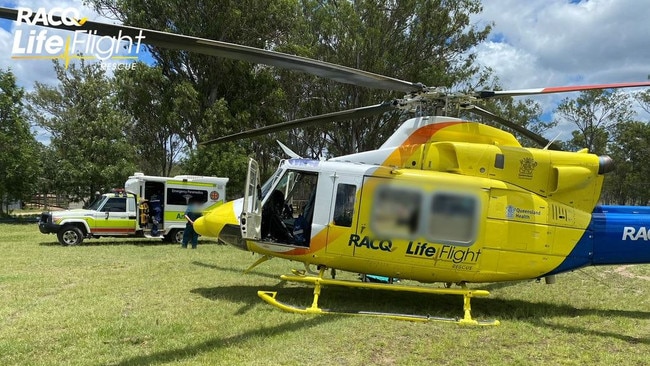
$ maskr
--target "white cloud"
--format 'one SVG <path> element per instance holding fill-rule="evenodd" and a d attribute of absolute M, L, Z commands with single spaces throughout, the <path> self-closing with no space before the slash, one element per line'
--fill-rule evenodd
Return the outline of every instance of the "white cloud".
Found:
<path fill-rule="evenodd" d="M 522 52 L 533 56 L 541 69 L 563 73 L 570 80 L 576 77 L 584 77 L 585 81 L 613 82 L 645 79 L 648 73 L 645 60 L 650 56 L 650 50 L 647 46 L 649 31 L 647 25 L 647 3 L 630 0 L 594 0 L 573 4 L 567 1 L 555 0 L 536 0 L 524 1 L 502 0 L 484 0 L 484 13 L 477 20 L 485 22 L 491 20 L 495 22 L 494 33 L 503 35 L 506 42 Z M 627 80 L 619 80 L 623 75 Z"/>
<path fill-rule="evenodd" d="M 473 22 L 480 25 L 494 22 L 491 40 L 475 47 L 478 62 L 493 69 L 504 89 L 534 88 L 538 87 L 635 81 L 645 81 L 650 73 L 650 48 L 647 43 L 650 38 L 650 28 L 647 23 L 648 3 L 643 1 L 627 0 L 592 0 L 575 3 L 567 0 L 483 0 L 483 13 L 474 17 Z M 562 98 L 578 95 L 574 93 L 534 97 L 542 106 L 548 117 Z M 564 131 L 562 138 L 569 138 L 572 126 L 561 123 L 559 127 L 546 134 L 554 138 L 558 131 Z M 643 119 L 650 119 L 645 112 L 638 116 Z"/>

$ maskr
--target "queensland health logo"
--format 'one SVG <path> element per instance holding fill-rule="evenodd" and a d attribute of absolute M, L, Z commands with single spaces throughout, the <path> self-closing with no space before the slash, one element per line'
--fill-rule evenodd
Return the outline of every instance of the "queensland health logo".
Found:
<path fill-rule="evenodd" d="M 142 29 L 137 36 L 122 35 L 121 29 L 116 36 L 98 36 L 96 30 L 88 29 L 74 29 L 70 35 L 64 36 L 52 33 L 50 29 L 34 29 L 23 25 L 37 25 L 49 27 L 67 26 L 72 27 L 82 27 L 87 21 L 87 17 L 82 17 L 76 8 L 53 8 L 48 10 L 44 8 L 31 9 L 22 7 L 17 9 L 16 26 L 14 32 L 14 40 L 12 48 L 12 59 L 62 59 L 66 69 L 72 59 L 92 59 L 102 61 L 102 68 L 123 69 L 132 68 L 133 64 L 128 61 L 137 61 L 144 37 Z"/>

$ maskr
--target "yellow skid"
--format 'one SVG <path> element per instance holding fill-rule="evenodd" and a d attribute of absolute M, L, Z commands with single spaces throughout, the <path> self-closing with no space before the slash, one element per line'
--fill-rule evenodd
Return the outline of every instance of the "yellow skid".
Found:
<path fill-rule="evenodd" d="M 308 276 L 281 276 L 282 280 L 295 282 L 310 283 L 314 285 L 314 298 L 311 307 L 298 307 L 281 302 L 276 299 L 277 292 L 271 291 L 258 291 L 258 296 L 266 302 L 284 311 L 301 314 L 324 314 L 353 315 L 379 317 L 391 319 L 419 322 L 429 322 L 434 321 L 454 323 L 464 325 L 500 325 L 499 320 L 487 321 L 478 321 L 471 318 L 470 298 L 488 296 L 490 292 L 483 290 L 471 290 L 465 287 L 457 289 L 441 288 L 433 288 L 373 283 L 336 280 L 322 278 L 324 270 L 321 270 L 318 277 Z M 322 285 L 332 285 L 349 287 L 411 292 L 433 294 L 447 294 L 464 296 L 464 317 L 458 318 L 437 317 L 426 315 L 357 311 L 336 311 L 320 308 L 318 302 Z"/>

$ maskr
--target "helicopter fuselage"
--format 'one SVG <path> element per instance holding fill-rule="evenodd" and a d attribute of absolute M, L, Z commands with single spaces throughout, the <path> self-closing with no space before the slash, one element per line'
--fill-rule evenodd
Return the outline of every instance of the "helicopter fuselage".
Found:
<path fill-rule="evenodd" d="M 646 227 L 648 212 L 635 213 L 627 208 L 610 206 L 597 207 L 604 172 L 612 168 L 608 159 L 583 152 L 563 152 L 521 147 L 509 133 L 487 126 L 448 118 L 417 118 L 408 121 L 378 150 L 322 161 L 303 159 L 286 160 L 262 189 L 258 181 L 248 182 L 249 187 L 260 186 L 258 192 L 247 191 L 247 197 L 257 196 L 259 203 L 233 201 L 208 216 L 197 228 L 241 248 L 272 257 L 278 257 L 313 265 L 427 282 L 490 282 L 538 278 L 588 265 L 650 262 L 650 248 Z M 241 213 L 247 213 L 248 222 L 240 222 Z M 237 239 L 238 230 L 243 228 L 241 238 Z"/>

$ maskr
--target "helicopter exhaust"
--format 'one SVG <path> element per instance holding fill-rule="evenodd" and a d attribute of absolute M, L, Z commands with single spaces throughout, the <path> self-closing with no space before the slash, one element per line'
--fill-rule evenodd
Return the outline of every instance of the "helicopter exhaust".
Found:
<path fill-rule="evenodd" d="M 601 155 L 603 156 L 599 156 L 599 167 L 598 174 L 605 174 L 610 172 L 614 170 L 615 168 L 615 164 L 612 158 L 606 155 Z"/>

